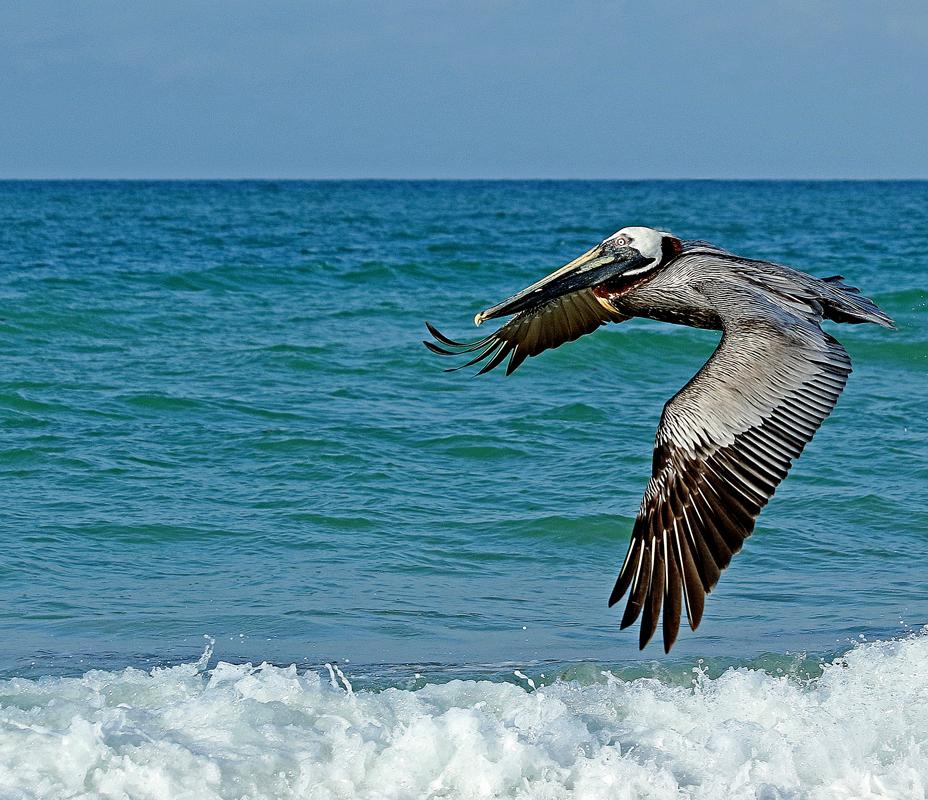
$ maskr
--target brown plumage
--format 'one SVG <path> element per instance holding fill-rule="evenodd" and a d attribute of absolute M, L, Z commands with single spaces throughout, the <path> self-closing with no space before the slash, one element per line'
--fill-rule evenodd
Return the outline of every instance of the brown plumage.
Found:
<path fill-rule="evenodd" d="M 480 375 L 508 360 L 507 375 L 526 359 L 597 329 L 601 325 L 637 316 L 723 331 L 720 343 L 706 364 L 664 407 L 656 437 L 651 475 L 632 530 L 628 550 L 609 600 L 610 607 L 628 595 L 620 626 L 624 629 L 640 618 L 639 646 L 643 648 L 655 633 L 661 617 L 665 652 L 674 645 L 684 608 L 689 626 L 695 630 L 702 619 L 706 598 L 754 528 L 757 517 L 836 402 L 851 372 L 850 358 L 840 343 L 819 327 L 823 319 L 846 323 L 871 322 L 892 328 L 891 318 L 839 277 L 819 279 L 781 265 L 739 257 L 704 242 L 685 242 L 650 228 L 624 228 L 567 266 L 476 317 L 476 322 L 513 314 L 509 321 L 491 335 L 470 343 L 454 342 L 426 323 L 438 343 L 424 342 L 431 351 L 443 355 L 475 355 L 462 366 L 481 364 Z"/>

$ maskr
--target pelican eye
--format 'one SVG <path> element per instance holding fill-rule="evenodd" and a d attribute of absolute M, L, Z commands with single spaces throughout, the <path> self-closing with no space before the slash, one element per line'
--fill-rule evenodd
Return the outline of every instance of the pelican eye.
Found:
<path fill-rule="evenodd" d="M 624 235 L 614 238 L 611 243 L 615 246 L 621 247 L 626 246 L 630 244 L 630 239 Z"/>

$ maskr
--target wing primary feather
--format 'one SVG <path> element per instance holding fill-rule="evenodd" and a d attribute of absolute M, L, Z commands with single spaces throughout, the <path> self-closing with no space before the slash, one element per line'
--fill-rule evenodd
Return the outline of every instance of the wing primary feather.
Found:
<path fill-rule="evenodd" d="M 649 592 L 645 603 L 639 635 L 639 649 L 643 649 L 654 635 L 659 621 L 665 584 L 664 555 L 662 549 L 652 542 L 652 569 Z"/>
<path fill-rule="evenodd" d="M 642 568 L 646 562 L 650 569 L 650 563 L 647 544 L 643 543 L 639 559 L 638 566 L 630 595 L 620 625 L 620 629 L 625 629 L 635 622 L 640 613 L 646 592 L 651 581 L 642 579 Z"/>
<path fill-rule="evenodd" d="M 680 536 L 679 526 L 675 520 L 674 529 L 674 538 L 681 560 L 684 595 L 688 620 L 691 629 L 695 631 L 701 620 L 704 607 L 704 593 L 701 580 L 692 555 L 685 538 Z"/>
<path fill-rule="evenodd" d="M 425 324 L 430 333 L 435 339 L 441 343 L 452 347 L 459 348 L 471 347 L 476 348 L 492 339 L 495 334 L 491 334 L 478 340 L 471 342 L 458 342 L 449 338 L 443 334 L 429 322 L 427 320 Z"/>
<path fill-rule="evenodd" d="M 444 356 L 453 356 L 458 354 L 458 353 L 445 349 L 427 340 L 422 340 L 422 343 L 433 353 Z"/>
<path fill-rule="evenodd" d="M 667 570 L 666 591 L 663 614 L 662 635 L 665 654 L 669 652 L 675 641 L 679 631 L 681 615 L 681 581 L 679 567 L 675 553 L 667 547 L 666 536 L 664 538 L 665 566 Z"/>
<path fill-rule="evenodd" d="M 682 518 L 690 541 L 698 556 L 699 566 L 699 573 L 704 591 L 708 594 L 720 579 L 721 571 L 715 560 L 713 555 L 707 544 L 701 531 L 695 531 L 690 521 L 687 509 L 684 505 Z"/>
<path fill-rule="evenodd" d="M 471 360 L 456 367 L 451 368 L 444 370 L 447 372 L 457 371 L 473 365 L 490 356 L 491 352 L 494 356 L 496 351 L 504 346 L 506 342 L 498 341 L 492 341 L 489 346 Z"/>
<path fill-rule="evenodd" d="M 609 599 L 608 606 L 611 607 L 625 594 L 632 580 L 633 574 L 630 568 L 633 556 L 641 542 L 640 538 L 636 537 L 634 532 L 633 532 L 628 551 Z"/>
<path fill-rule="evenodd" d="M 507 342 L 503 342 L 500 348 L 492 357 L 476 374 L 481 375 L 490 371 L 500 364 L 506 357 L 512 348 L 511 344 Z"/>
<path fill-rule="evenodd" d="M 691 509 L 699 519 L 700 529 L 707 545 L 710 549 L 715 563 L 720 571 L 726 568 L 730 562 L 733 554 L 731 549 L 725 539 L 718 531 L 711 514 L 706 514 L 700 502 L 702 495 L 696 492 L 692 497 Z"/>
<path fill-rule="evenodd" d="M 510 375 L 519 367 L 529 354 L 525 346 L 523 345 L 519 345 L 512 350 L 512 354 L 506 368 L 506 376 Z"/>

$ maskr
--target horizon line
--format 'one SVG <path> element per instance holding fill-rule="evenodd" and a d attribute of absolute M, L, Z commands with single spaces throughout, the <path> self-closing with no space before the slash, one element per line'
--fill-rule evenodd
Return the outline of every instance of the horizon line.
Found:
<path fill-rule="evenodd" d="M 0 183 L 29 182 L 246 182 L 444 182 L 626 182 L 814 182 L 824 183 L 845 182 L 927 182 L 928 177 L 748 177 L 651 177 L 643 178 L 599 177 L 595 178 L 577 177 L 275 177 L 271 176 L 227 177 L 92 177 L 88 176 L 72 177 L 46 177 L 0 177 Z"/>

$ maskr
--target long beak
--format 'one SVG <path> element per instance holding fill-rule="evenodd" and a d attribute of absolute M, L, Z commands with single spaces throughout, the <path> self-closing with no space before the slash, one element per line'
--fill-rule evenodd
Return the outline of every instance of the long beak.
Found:
<path fill-rule="evenodd" d="M 628 247 L 613 249 L 600 244 L 544 278 L 502 302 L 477 314 L 473 320 L 477 326 L 486 320 L 512 315 L 530 308 L 534 308 L 569 293 L 593 286 L 627 271 L 643 267 L 654 260 L 643 257 L 638 251 Z"/>

